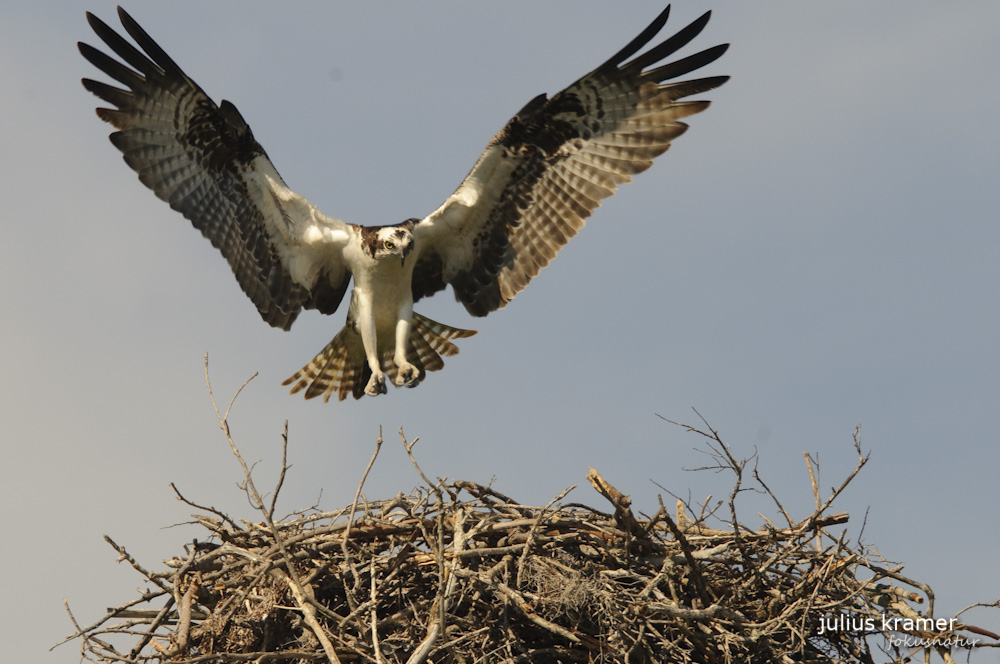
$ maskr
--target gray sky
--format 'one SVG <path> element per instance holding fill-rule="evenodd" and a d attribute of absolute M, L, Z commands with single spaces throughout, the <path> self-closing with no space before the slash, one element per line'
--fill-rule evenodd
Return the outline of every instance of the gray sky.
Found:
<path fill-rule="evenodd" d="M 419 481 L 394 434 L 403 425 L 428 475 L 487 482 L 524 502 L 542 504 L 573 483 L 572 500 L 602 506 L 583 478 L 592 465 L 647 512 L 655 511 L 658 484 L 694 500 L 727 494 L 729 477 L 684 470 L 704 464 L 701 441 L 656 416 L 697 424 L 696 407 L 742 457 L 758 452 L 760 472 L 797 518 L 812 511 L 803 450 L 820 456 L 823 488 L 838 484 L 855 462 L 850 436 L 858 424 L 873 460 L 840 501 L 855 539 L 868 512 L 863 538 L 936 591 L 940 616 L 1000 596 L 997 468 L 1000 464 L 1000 225 L 1000 134 L 997 130 L 1000 5 L 995 0 L 717 3 L 712 22 L 689 51 L 731 41 L 732 49 L 704 73 L 733 75 L 669 153 L 599 209 L 586 228 L 507 310 L 472 320 L 447 292 L 417 304 L 417 311 L 446 323 L 481 331 L 418 388 L 358 402 L 305 402 L 279 385 L 331 339 L 346 315 L 304 314 L 289 334 L 268 328 L 242 293 L 224 260 L 188 223 L 142 187 L 111 145 L 79 78 L 97 75 L 76 51 L 76 40 L 96 42 L 83 17 L 85 8 L 116 24 L 113 3 L 62 0 L 0 9 L 0 184 L 6 203 L 0 261 L 4 282 L 0 398 L 6 437 L 0 464 L 0 497 L 7 509 L 0 616 L 9 661 L 76 662 L 78 644 L 47 650 L 71 630 L 62 598 L 86 624 L 133 595 L 141 580 L 101 539 L 106 532 L 150 568 L 204 531 L 179 524 L 192 511 L 172 497 L 172 481 L 190 498 L 245 518 L 255 518 L 235 485 L 241 474 L 220 433 L 204 386 L 202 356 L 207 350 L 216 397 L 226 403 L 243 380 L 259 372 L 233 407 L 231 428 L 247 459 L 257 460 L 258 485 L 273 484 L 283 422 L 289 420 L 291 471 L 278 510 L 349 504 L 381 425 L 387 442 L 365 488 L 368 498 L 387 498 Z M 557 91 L 623 46 L 662 9 L 654 2 L 352 3 L 182 2 L 128 4 L 130 12 L 213 98 L 235 102 L 289 185 L 327 213 L 355 223 L 392 223 L 430 212 L 455 188 L 494 132 L 535 93 Z M 709 7 L 687 0 L 676 4 L 667 35 Z M 754 527 L 774 508 L 747 495 L 742 519 Z M 969 619 L 997 632 L 996 612 Z"/>

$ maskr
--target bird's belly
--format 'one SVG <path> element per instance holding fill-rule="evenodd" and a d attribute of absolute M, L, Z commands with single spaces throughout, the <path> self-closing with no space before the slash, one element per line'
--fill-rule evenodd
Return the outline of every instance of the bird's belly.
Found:
<path fill-rule="evenodd" d="M 412 297 L 408 290 L 392 288 L 384 289 L 378 289 L 371 293 L 371 313 L 376 335 L 376 342 L 381 352 L 395 348 L 397 327 L 401 315 L 409 316 L 412 309 Z"/>
<path fill-rule="evenodd" d="M 399 309 L 398 302 L 393 302 L 387 303 L 383 306 L 376 302 L 373 311 L 376 331 L 380 340 L 389 335 L 389 339 L 394 336 L 396 327 L 399 317 Z"/>
<path fill-rule="evenodd" d="M 395 261 L 383 261 L 372 269 L 356 276 L 355 295 L 358 299 L 367 302 L 376 336 L 376 342 L 380 353 L 395 348 L 397 325 L 401 316 L 409 317 L 412 310 L 412 289 L 411 284 L 412 266 L 402 267 Z M 365 308 L 359 308 L 358 314 Z"/>

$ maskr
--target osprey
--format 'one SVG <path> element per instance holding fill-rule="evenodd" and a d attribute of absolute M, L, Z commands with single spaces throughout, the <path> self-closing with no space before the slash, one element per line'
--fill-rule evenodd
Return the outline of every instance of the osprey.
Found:
<path fill-rule="evenodd" d="M 458 350 L 451 340 L 476 333 L 442 324 L 413 312 L 413 302 L 451 285 L 457 298 L 473 316 L 484 316 L 511 301 L 582 227 L 599 202 L 652 163 L 688 127 L 681 119 L 704 110 L 710 102 L 681 100 L 724 84 L 725 75 L 666 83 L 717 60 L 729 46 L 719 45 L 667 64 L 661 62 L 696 37 L 709 21 L 710 11 L 663 42 L 636 56 L 667 23 L 669 5 L 644 31 L 604 63 L 552 97 L 542 94 L 529 101 L 493 138 L 456 191 L 429 215 L 393 225 L 364 227 L 327 216 L 285 184 L 235 105 L 224 99 L 218 106 L 121 7 L 117 8 L 121 23 L 141 51 L 88 11 L 88 24 L 121 61 L 83 42 L 79 52 L 125 89 L 84 78 L 85 88 L 116 108 L 97 108 L 98 116 L 118 129 L 109 138 L 144 185 L 187 218 L 226 257 L 240 285 L 268 324 L 288 330 L 302 308 L 333 314 L 353 281 L 345 326 L 323 350 L 284 383 L 307 398 L 386 393 L 386 379 L 398 386 L 414 387 Z"/>

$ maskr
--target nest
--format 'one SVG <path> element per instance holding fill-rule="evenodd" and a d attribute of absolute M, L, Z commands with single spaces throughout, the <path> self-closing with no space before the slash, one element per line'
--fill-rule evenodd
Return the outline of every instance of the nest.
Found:
<path fill-rule="evenodd" d="M 628 498 L 592 470 L 587 479 L 609 502 L 604 510 L 562 501 L 568 490 L 544 507 L 524 505 L 489 486 L 463 481 L 429 481 L 411 454 L 414 442 L 402 442 L 424 483 L 408 495 L 372 502 L 360 500 L 361 485 L 352 505 L 330 513 L 311 510 L 274 520 L 274 501 L 284 479 L 284 468 L 269 505 L 262 499 L 245 464 L 245 491 L 264 519 L 238 522 L 212 508 L 198 507 L 195 520 L 209 532 L 157 571 L 147 570 L 108 537 L 109 544 L 149 582 L 146 591 L 84 628 L 73 620 L 84 658 L 98 662 L 369 662 L 373 663 L 610 662 L 835 662 L 903 661 L 919 652 L 948 661 L 956 649 L 997 645 L 997 635 L 954 619 L 937 619 L 931 588 L 907 578 L 865 545 L 850 544 L 842 527 L 849 515 L 830 510 L 834 500 L 867 462 L 855 435 L 858 466 L 825 500 L 814 485 L 816 510 L 804 520 L 793 520 L 753 470 L 754 488 L 771 496 L 785 524 L 750 529 L 736 518 L 736 500 L 746 484 L 747 461 L 736 459 L 715 432 L 694 430 L 706 437 L 716 467 L 731 470 L 737 479 L 723 516 L 681 501 L 648 517 L 634 515 Z"/>

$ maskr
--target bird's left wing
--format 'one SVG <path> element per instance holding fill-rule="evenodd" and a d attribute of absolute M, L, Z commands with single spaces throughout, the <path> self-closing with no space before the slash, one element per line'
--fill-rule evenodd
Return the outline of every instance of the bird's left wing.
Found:
<path fill-rule="evenodd" d="M 647 169 L 687 127 L 680 119 L 706 109 L 709 101 L 679 101 L 723 84 L 729 77 L 720 76 L 666 83 L 712 62 L 722 55 L 729 45 L 719 45 L 665 65 L 660 62 L 695 38 L 709 21 L 709 12 L 663 42 L 631 60 L 666 24 L 669 6 L 643 32 L 601 66 L 549 99 L 543 94 L 532 100 L 495 136 L 458 189 L 443 205 L 415 226 L 413 232 L 420 252 L 413 279 L 414 299 L 434 293 L 451 284 L 458 298 L 472 315 L 483 316 L 502 307 L 519 293 L 578 231 L 601 200 L 613 194 L 619 184 L 630 181 L 632 175 Z"/>
<path fill-rule="evenodd" d="M 124 85 L 125 89 L 84 78 L 83 86 L 116 108 L 97 108 L 98 115 L 119 130 L 109 136 L 142 183 L 192 222 L 226 257 L 242 289 L 257 307 L 262 318 L 271 325 L 288 329 L 302 308 L 313 308 L 329 314 L 337 309 L 351 278 L 340 251 L 350 238 L 350 226 L 339 220 L 323 216 L 306 199 L 287 188 L 236 107 L 226 100 L 217 106 L 125 11 L 119 8 L 120 21 L 142 52 L 91 13 L 86 14 L 92 29 L 125 64 L 84 43 L 78 44 L 82 55 L 104 73 Z"/>

